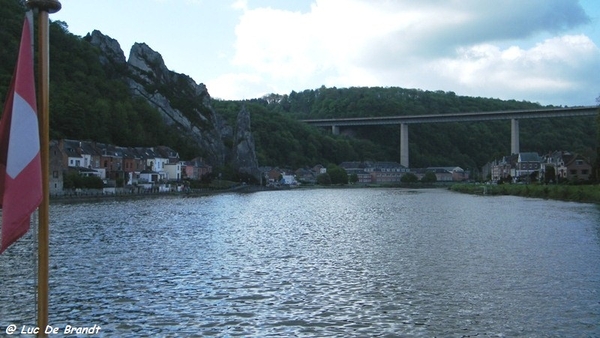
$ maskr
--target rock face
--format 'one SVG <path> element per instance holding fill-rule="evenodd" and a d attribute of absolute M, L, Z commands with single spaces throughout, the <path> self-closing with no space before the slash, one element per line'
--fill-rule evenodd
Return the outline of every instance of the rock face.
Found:
<path fill-rule="evenodd" d="M 99 30 L 94 30 L 90 36 L 90 43 L 100 48 L 103 53 L 100 57 L 100 62 L 105 66 L 111 62 L 114 62 L 118 64 L 125 64 L 126 60 L 123 52 L 118 41 L 102 34 Z"/>
<path fill-rule="evenodd" d="M 130 73 L 128 84 L 134 94 L 143 97 L 162 114 L 165 123 L 174 124 L 187 133 L 207 152 L 207 159 L 214 165 L 223 165 L 228 155 L 221 132 L 223 128 L 223 119 L 219 117 L 210 105 L 210 97 L 206 88 L 203 84 L 197 84 L 188 76 L 170 71 L 165 65 L 161 55 L 153 50 L 145 44 L 136 43 L 131 49 L 128 62 Z"/>
<path fill-rule="evenodd" d="M 189 136 L 204 150 L 206 159 L 214 166 L 229 164 L 248 173 L 254 172 L 257 167 L 257 163 L 253 141 L 250 129 L 249 113 L 244 109 L 239 114 L 247 117 L 238 118 L 238 124 L 234 141 L 233 129 L 225 123 L 223 118 L 217 114 L 210 104 L 210 96 L 204 84 L 198 84 L 189 76 L 171 71 L 167 68 L 161 55 L 143 43 L 137 43 L 132 46 L 127 62 L 117 41 L 97 31 L 93 31 L 87 38 L 89 42 L 98 47 L 101 51 L 100 61 L 107 67 L 112 66 L 116 73 L 125 80 L 134 95 L 141 96 L 161 113 L 165 123 L 176 126 L 181 132 Z M 233 148 L 229 149 L 224 145 L 233 143 Z"/>
<path fill-rule="evenodd" d="M 258 168 L 258 164 L 255 152 L 255 145 L 252 133 L 251 134 L 250 113 L 244 105 L 242 109 L 238 114 L 237 121 L 237 127 L 234 139 L 233 148 L 233 155 L 232 162 L 235 167 L 239 168 L 239 171 L 255 176 L 259 175 Z"/>

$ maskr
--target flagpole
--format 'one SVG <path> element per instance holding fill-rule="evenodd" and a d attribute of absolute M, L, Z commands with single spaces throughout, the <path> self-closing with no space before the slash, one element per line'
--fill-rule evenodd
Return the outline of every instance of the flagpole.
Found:
<path fill-rule="evenodd" d="M 47 336 L 44 332 L 48 324 L 49 264 L 49 14 L 61 10 L 61 3 L 57 0 L 28 0 L 27 5 L 30 9 L 38 9 L 38 114 L 40 134 L 40 149 L 42 176 L 42 201 L 39 207 L 38 255 L 38 303 L 37 307 L 38 313 L 37 326 L 39 330 L 38 336 Z"/>

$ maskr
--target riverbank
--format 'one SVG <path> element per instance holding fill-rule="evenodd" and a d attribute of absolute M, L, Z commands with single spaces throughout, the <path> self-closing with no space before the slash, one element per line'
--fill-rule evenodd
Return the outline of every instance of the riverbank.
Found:
<path fill-rule="evenodd" d="M 538 198 L 589 203 L 595 203 L 600 204 L 600 186 L 596 185 L 552 185 L 530 184 L 503 184 L 497 185 L 475 184 L 455 184 L 449 187 L 450 191 L 480 195 L 488 195 L 492 196 L 503 195 L 507 195 Z"/>
<path fill-rule="evenodd" d="M 589 203 L 600 204 L 600 185 L 546 185 L 532 184 L 528 185 L 516 184 L 508 184 L 494 185 L 466 183 L 462 184 L 419 184 L 383 185 L 338 185 L 322 186 L 317 185 L 303 186 L 296 189 L 329 189 L 333 188 L 344 189 L 396 188 L 416 189 L 446 188 L 452 191 L 470 194 L 496 196 L 507 195 Z M 213 188 L 195 189 L 179 192 L 130 192 L 104 193 L 100 191 L 90 191 L 64 194 L 51 196 L 50 203 L 76 203 L 112 200 L 146 199 L 157 198 L 184 198 L 208 196 L 226 193 L 252 193 L 262 191 L 291 190 L 287 187 L 264 187 L 252 185 L 239 185 L 226 188 Z"/>
<path fill-rule="evenodd" d="M 167 198 L 171 197 L 175 198 L 198 197 L 234 192 L 241 193 L 249 193 L 266 190 L 264 187 L 247 185 L 238 185 L 227 188 L 215 188 L 189 189 L 185 191 L 180 191 L 152 192 L 146 191 L 142 192 L 130 191 L 118 191 L 114 193 L 108 193 L 100 191 L 92 190 L 59 194 L 50 196 L 50 203 L 72 203 L 93 202 L 111 200 L 151 199 L 152 198 Z"/>

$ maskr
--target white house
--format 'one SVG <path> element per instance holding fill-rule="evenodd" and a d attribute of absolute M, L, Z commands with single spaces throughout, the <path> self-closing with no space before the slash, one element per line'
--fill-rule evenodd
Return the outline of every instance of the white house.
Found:
<path fill-rule="evenodd" d="M 182 177 L 182 170 L 184 162 L 177 162 L 175 163 L 168 163 L 164 165 L 164 171 L 166 172 L 168 181 L 169 180 L 175 180 L 179 181 Z"/>
<path fill-rule="evenodd" d="M 293 175 L 282 175 L 282 179 L 281 179 L 280 183 L 284 185 L 297 185 L 298 183 Z"/>
<path fill-rule="evenodd" d="M 147 170 L 143 170 L 145 171 L 140 172 L 138 182 L 141 183 L 154 183 L 158 182 L 161 178 L 159 173 L 158 172 Z"/>
<path fill-rule="evenodd" d="M 169 159 L 164 157 L 154 150 L 154 148 L 145 148 L 144 156 L 146 160 L 146 166 L 148 170 L 156 172 L 159 176 L 159 179 L 167 179 L 167 173 L 165 170 L 165 166 L 169 163 Z"/>

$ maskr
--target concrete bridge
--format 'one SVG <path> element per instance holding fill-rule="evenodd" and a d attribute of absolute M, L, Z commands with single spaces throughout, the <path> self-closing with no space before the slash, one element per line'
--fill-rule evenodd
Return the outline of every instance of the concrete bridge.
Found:
<path fill-rule="evenodd" d="M 390 116 L 380 117 L 348 118 L 326 119 L 310 119 L 301 121 L 311 125 L 321 127 L 331 127 L 333 134 L 339 134 L 339 127 L 356 126 L 389 125 L 400 125 L 401 130 L 400 137 L 400 164 L 409 168 L 408 124 L 427 123 L 462 122 L 501 120 L 511 120 L 511 153 L 515 154 L 519 153 L 519 120 L 533 118 L 550 118 L 584 116 L 595 116 L 599 114 L 599 107 L 595 106 L 587 106 L 585 107 L 559 108 L 547 108 L 531 110 L 523 110 L 480 112 L 457 113 L 422 115 Z"/>

